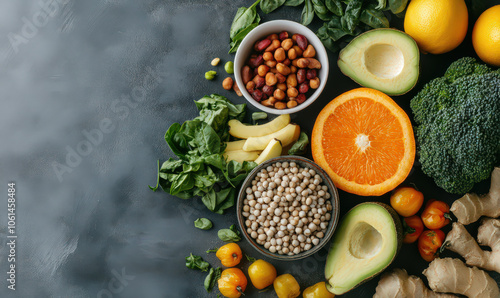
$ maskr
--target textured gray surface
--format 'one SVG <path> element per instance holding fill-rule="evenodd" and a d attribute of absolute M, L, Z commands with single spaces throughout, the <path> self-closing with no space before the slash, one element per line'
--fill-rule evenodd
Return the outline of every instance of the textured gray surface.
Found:
<path fill-rule="evenodd" d="M 237 222 L 233 211 L 223 216 L 210 213 L 198 200 L 183 200 L 149 190 L 147 185 L 156 181 L 156 159 L 164 160 L 173 155 L 163 140 L 164 131 L 174 122 L 181 122 L 198 115 L 193 101 L 206 94 L 219 93 L 238 103 L 244 100 L 221 88 L 222 75 L 213 83 L 202 78 L 213 57 L 220 57 L 224 62 L 233 57 L 228 54 L 228 29 L 238 6 L 249 5 L 254 1 L 181 1 L 91 0 L 27 1 L 1 1 L 0 6 L 0 87 L 2 106 L 0 110 L 0 273 L 0 297 L 207 297 L 202 285 L 206 274 L 187 269 L 183 258 L 190 253 L 201 255 L 213 265 L 220 265 L 214 254 L 206 255 L 205 250 L 222 245 L 216 235 L 217 230 Z M 17 292 L 7 290 L 7 184 L 15 181 L 17 192 Z M 336 55 L 330 54 L 331 67 L 329 83 L 322 96 L 300 116 L 292 116 L 307 132 L 311 130 L 317 114 L 330 99 L 358 85 L 339 73 L 335 63 Z M 326 249 L 312 257 L 289 263 L 272 261 L 280 273 L 292 273 L 303 288 L 322 280 Z M 446 56 L 422 56 L 422 77 L 415 91 L 431 78 L 442 74 L 449 62 L 461 56 L 473 53 L 469 42 Z M 416 246 L 405 246 L 393 266 L 403 267 L 413 274 L 419 274 L 427 265 L 419 258 Z M 454 198 L 440 190 L 416 168 L 407 182 L 416 182 L 426 195 L 450 201 Z M 360 198 L 341 192 L 341 214 L 364 200 L 388 201 L 388 195 L 378 198 Z M 261 15 L 264 21 L 280 18 L 299 20 L 300 9 L 285 8 L 269 15 Z M 376 278 L 345 296 L 370 298 L 379 279 Z M 195 229 L 192 223 L 197 217 L 209 217 L 215 224 L 209 232 Z M 396 99 L 408 112 L 408 101 L 417 91 Z M 241 242 L 244 252 L 256 258 L 260 257 L 247 243 Z M 47 9 L 49 15 L 44 20 L 40 3 L 51 3 Z M 273 290 L 258 295 L 258 297 L 275 297 Z M 249 286 L 247 297 L 257 296 L 256 290 Z M 488 189 L 486 182 L 477 189 Z M 246 269 L 249 264 L 245 260 L 241 265 Z M 222 63 L 216 70 L 223 73 Z"/>

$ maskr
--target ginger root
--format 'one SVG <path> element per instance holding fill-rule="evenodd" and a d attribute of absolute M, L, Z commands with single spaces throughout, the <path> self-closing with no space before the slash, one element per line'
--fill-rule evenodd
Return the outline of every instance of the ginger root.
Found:
<path fill-rule="evenodd" d="M 492 173 L 491 180 L 491 185 L 489 193 L 483 196 L 472 193 L 467 194 L 453 203 L 450 209 L 457 218 L 460 223 L 467 225 L 476 221 L 482 216 L 488 216 L 486 217 L 496 218 L 500 216 L 500 168 L 495 167 Z"/>
<path fill-rule="evenodd" d="M 461 223 L 453 223 L 453 228 L 448 234 L 445 241 L 446 248 L 463 256 L 469 266 L 475 266 L 486 270 L 500 272 L 500 245 L 500 220 L 496 219 L 484 219 L 478 231 L 478 242 L 482 245 L 489 246 L 492 250 L 491 252 L 482 250 L 478 244 Z"/>
<path fill-rule="evenodd" d="M 376 289 L 376 292 L 373 298 L 408 298 L 412 297 L 427 298 L 441 298 L 456 297 L 456 296 L 447 294 L 435 293 L 426 287 L 421 279 L 415 276 L 408 276 L 406 270 L 402 269 L 395 269 L 390 272 L 384 273 L 381 278 Z"/>
<path fill-rule="evenodd" d="M 444 292 L 461 294 L 470 297 L 492 297 L 496 298 L 500 297 L 500 292 L 496 281 L 492 278 L 484 271 L 475 267 L 467 267 L 463 262 L 458 259 L 450 258 L 438 258 L 431 262 L 429 266 L 423 273 L 427 278 L 431 289 L 437 292 Z"/>

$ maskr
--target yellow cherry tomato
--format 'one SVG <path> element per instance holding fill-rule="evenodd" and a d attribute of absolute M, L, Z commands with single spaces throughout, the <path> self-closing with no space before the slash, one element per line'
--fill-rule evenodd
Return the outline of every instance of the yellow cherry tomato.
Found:
<path fill-rule="evenodd" d="M 277 274 L 275 267 L 271 264 L 263 260 L 259 259 L 254 262 L 249 266 L 248 270 L 248 274 L 253 285 L 258 289 L 263 289 L 268 286 L 272 285 L 276 278 Z"/>
<path fill-rule="evenodd" d="M 294 277 L 290 274 L 284 274 L 279 276 L 275 279 L 273 283 L 274 287 L 276 293 L 279 298 L 295 298 L 299 296 L 300 294 L 300 287 L 298 283 Z"/>
<path fill-rule="evenodd" d="M 391 205 L 395 210 L 398 214 L 404 217 L 409 217 L 414 215 L 418 212 L 422 205 L 424 200 L 423 194 L 415 189 L 411 187 L 401 187 L 394 192 L 390 198 Z"/>
<path fill-rule="evenodd" d="M 219 290 L 223 296 L 230 298 L 238 298 L 242 295 L 246 288 L 247 284 L 247 280 L 244 274 L 240 269 L 236 268 L 230 268 L 225 270 L 221 273 L 221 277 L 219 278 L 218 283 Z"/>
<path fill-rule="evenodd" d="M 303 294 L 303 298 L 333 298 L 336 296 L 327 290 L 325 282 L 319 282 L 309 287 L 304 290 Z"/>
<path fill-rule="evenodd" d="M 230 243 L 221 247 L 217 250 L 216 255 L 220 260 L 222 265 L 226 267 L 233 267 L 239 264 L 241 259 L 242 259 L 242 252 L 238 244 L 234 243 Z"/>

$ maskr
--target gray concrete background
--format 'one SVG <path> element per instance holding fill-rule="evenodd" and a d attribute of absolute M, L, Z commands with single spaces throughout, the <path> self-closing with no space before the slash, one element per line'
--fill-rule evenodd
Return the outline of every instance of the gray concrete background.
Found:
<path fill-rule="evenodd" d="M 196 199 L 184 201 L 161 192 L 153 193 L 147 186 L 156 182 L 156 161 L 173 156 L 162 136 L 173 122 L 182 122 L 198 115 L 193 101 L 211 93 L 219 93 L 240 104 L 245 100 L 221 88 L 222 75 L 212 82 L 204 80 L 204 72 L 211 69 L 210 60 L 219 56 L 223 62 L 215 69 L 223 75 L 223 63 L 235 57 L 227 54 L 229 26 L 238 7 L 251 5 L 252 1 L 215 1 L 57 0 L 25 1 L 1 1 L 0 7 L 0 178 L 0 297 L 215 297 L 217 291 L 208 295 L 203 288 L 204 273 L 187 269 L 183 258 L 191 253 L 201 255 L 214 266 L 220 265 L 214 254 L 206 255 L 205 250 L 223 245 L 216 236 L 217 230 L 237 223 L 233 208 L 227 215 L 212 214 Z M 336 54 L 330 54 L 331 68 L 328 86 L 321 97 L 300 116 L 294 115 L 293 120 L 310 132 L 317 114 L 330 99 L 358 85 L 341 74 L 336 66 Z M 293 273 L 303 289 L 323 279 L 326 248 L 314 256 L 295 262 L 271 261 L 280 273 Z M 408 112 L 409 99 L 430 79 L 443 73 L 449 63 L 461 56 L 474 54 L 469 41 L 446 56 L 422 56 L 422 74 L 418 86 L 407 95 L 395 99 Z M 16 292 L 7 289 L 8 254 L 7 203 L 7 182 L 16 183 Z M 416 246 L 404 246 L 392 267 L 405 267 L 410 273 L 419 275 L 426 265 L 419 257 Z M 457 198 L 446 194 L 421 173 L 417 164 L 407 182 L 416 182 L 425 195 L 450 201 Z M 388 195 L 377 198 L 361 198 L 340 192 L 342 214 L 358 203 L 368 200 L 388 201 Z M 288 7 L 267 15 L 260 13 L 263 21 L 282 18 L 300 20 L 300 9 Z M 365 298 L 373 295 L 378 277 L 344 296 Z M 209 217 L 215 224 L 209 232 L 195 229 L 192 223 L 197 217 Z M 274 297 L 274 290 L 260 293 L 249 284 L 246 297 Z M 245 253 L 256 258 L 261 257 L 243 240 L 241 245 Z M 489 183 L 483 183 L 476 189 L 487 190 Z M 321 24 L 317 21 L 310 26 L 316 30 Z M 246 269 L 250 263 L 243 261 L 241 268 Z M 401 19 L 392 23 L 401 28 Z"/>

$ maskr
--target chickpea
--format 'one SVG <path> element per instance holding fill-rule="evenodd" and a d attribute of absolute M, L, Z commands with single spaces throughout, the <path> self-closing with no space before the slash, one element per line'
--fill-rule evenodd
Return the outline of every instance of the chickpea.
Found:
<path fill-rule="evenodd" d="M 265 79 L 266 85 L 270 86 L 274 86 L 277 82 L 277 80 L 276 76 L 272 72 L 268 72 L 265 77 Z"/>
<path fill-rule="evenodd" d="M 276 99 L 280 101 L 284 99 L 285 97 L 285 93 L 284 91 L 280 89 L 276 89 L 273 94 Z"/>
<path fill-rule="evenodd" d="M 291 60 L 293 60 L 297 58 L 297 53 L 295 49 L 293 48 L 292 48 L 288 50 L 288 58 Z"/>
<path fill-rule="evenodd" d="M 255 82 L 251 81 L 250 81 L 246 84 L 246 88 L 248 91 L 252 91 L 254 90 L 256 85 L 255 86 Z"/>
<path fill-rule="evenodd" d="M 274 59 L 274 57 L 272 53 L 270 52 L 265 52 L 263 55 L 264 62 L 265 61 L 270 61 Z"/>
<path fill-rule="evenodd" d="M 290 108 L 296 107 L 298 105 L 297 102 L 298 101 L 292 100 L 291 100 L 287 102 L 287 107 Z"/>
<path fill-rule="evenodd" d="M 320 81 L 318 77 L 315 78 L 310 80 L 309 84 L 310 88 L 315 89 L 319 88 L 320 84 Z"/>
<path fill-rule="evenodd" d="M 296 74 L 291 73 L 293 74 L 288 75 L 286 82 L 288 88 L 292 87 L 296 87 L 298 83 L 297 84 L 297 79 Z M 292 97 L 296 97 L 296 94 L 295 96 Z"/>
<path fill-rule="evenodd" d="M 231 90 L 231 89 L 233 86 L 233 79 L 230 77 L 228 77 L 223 80 L 222 85 L 225 90 Z"/>
<path fill-rule="evenodd" d="M 288 97 L 293 98 L 295 98 L 299 93 L 297 89 L 293 87 L 291 87 L 287 89 L 287 93 Z"/>
<path fill-rule="evenodd" d="M 280 83 L 278 84 L 277 85 L 277 89 L 279 89 L 283 91 L 286 91 L 287 89 L 287 87 L 285 83 Z"/>
<path fill-rule="evenodd" d="M 286 51 L 287 51 L 293 47 L 294 43 L 292 39 L 288 38 L 288 39 L 283 40 L 281 44 L 282 48 Z"/>
<path fill-rule="evenodd" d="M 266 61 L 265 64 L 266 65 L 270 68 L 273 69 L 276 67 L 277 61 L 273 60 L 268 60 L 270 61 Z"/>
<path fill-rule="evenodd" d="M 260 65 L 258 68 L 258 75 L 262 77 L 265 77 L 268 72 L 270 68 L 269 66 L 265 65 Z"/>
<path fill-rule="evenodd" d="M 276 66 L 277 71 L 283 75 L 285 76 L 289 75 L 291 71 L 289 67 L 282 63 L 278 63 Z"/>
<path fill-rule="evenodd" d="M 274 106 L 276 109 L 284 109 L 286 108 L 286 104 L 283 102 L 276 102 Z"/>

